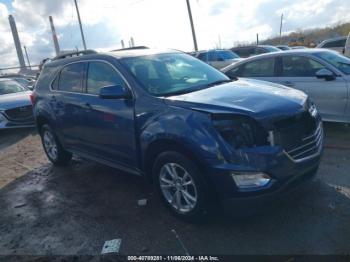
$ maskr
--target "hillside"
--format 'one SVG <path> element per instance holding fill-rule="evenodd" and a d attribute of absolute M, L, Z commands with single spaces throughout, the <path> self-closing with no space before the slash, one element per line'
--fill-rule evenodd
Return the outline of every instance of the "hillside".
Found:
<path fill-rule="evenodd" d="M 287 35 L 282 35 L 281 42 L 279 37 L 274 37 L 260 42 L 260 44 L 269 44 L 274 45 L 283 44 L 292 46 L 299 45 L 309 46 L 312 47 L 316 45 L 326 39 L 342 36 L 347 36 L 350 31 L 350 23 L 343 23 L 345 24 L 340 24 L 330 27 L 305 30 L 300 29 Z"/>

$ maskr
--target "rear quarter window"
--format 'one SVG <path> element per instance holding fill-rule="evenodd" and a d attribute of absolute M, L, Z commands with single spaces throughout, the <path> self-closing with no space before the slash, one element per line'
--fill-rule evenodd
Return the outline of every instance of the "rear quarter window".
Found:
<path fill-rule="evenodd" d="M 85 67 L 85 63 L 76 63 L 65 66 L 61 71 L 59 79 L 58 90 L 68 92 L 81 93 L 83 92 L 82 83 Z"/>

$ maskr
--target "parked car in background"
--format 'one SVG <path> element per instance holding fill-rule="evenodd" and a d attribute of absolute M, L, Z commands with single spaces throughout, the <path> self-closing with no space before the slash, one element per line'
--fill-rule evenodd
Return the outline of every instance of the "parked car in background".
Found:
<path fill-rule="evenodd" d="M 230 50 L 215 49 L 215 50 L 200 51 L 195 53 L 194 56 L 217 69 L 220 69 L 233 63 L 241 60 L 241 58 L 236 54 Z"/>
<path fill-rule="evenodd" d="M 324 121 L 350 122 L 350 59 L 333 51 L 322 49 L 302 49 L 298 50 L 292 50 L 279 53 L 274 53 L 266 54 L 250 58 L 221 70 L 232 79 L 238 77 L 251 78 L 273 82 L 301 90 L 308 94 L 315 103 Z"/>
<path fill-rule="evenodd" d="M 18 128 L 29 127 L 34 127 L 34 122 L 32 108 L 30 97 L 31 91 L 12 79 L 1 78 L 0 81 L 0 129 Z"/>
<path fill-rule="evenodd" d="M 329 39 L 323 41 L 319 44 L 318 44 L 316 48 L 325 48 L 333 50 L 338 52 L 342 54 L 344 53 L 344 50 L 347 38 L 345 35 L 344 37 L 340 37 Z"/>
<path fill-rule="evenodd" d="M 34 77 L 28 76 L 21 74 L 5 74 L 0 76 L 0 80 L 2 78 L 12 79 L 31 90 L 33 90 L 35 84 L 35 80 L 36 81 Z"/>
<path fill-rule="evenodd" d="M 275 47 L 283 51 L 290 50 L 292 49 L 287 45 L 280 45 Z"/>
<path fill-rule="evenodd" d="M 317 173 L 323 146 L 323 132 L 322 123 L 316 108 L 304 92 L 253 80 L 232 80 L 211 66 L 185 53 L 172 50 L 131 49 L 105 53 L 93 53 L 79 52 L 76 57 L 62 58 L 46 63 L 41 73 L 32 96 L 36 121 L 46 155 L 56 165 L 67 165 L 74 153 L 95 161 L 138 175 L 150 178 L 167 208 L 180 218 L 195 221 L 203 219 L 219 201 L 230 212 L 237 215 L 242 214 L 239 207 L 250 208 L 251 212 L 262 206 L 266 208 L 269 200 L 278 199 L 285 193 L 312 178 Z"/>
<path fill-rule="evenodd" d="M 308 49 L 308 47 L 304 46 L 292 46 L 289 48 L 293 50 L 298 49 Z"/>
<path fill-rule="evenodd" d="M 231 48 L 231 50 L 239 56 L 243 58 L 247 58 L 248 57 L 265 53 L 276 52 L 282 51 L 281 50 L 273 46 L 267 45 L 256 45 L 254 46 L 244 46 Z"/>

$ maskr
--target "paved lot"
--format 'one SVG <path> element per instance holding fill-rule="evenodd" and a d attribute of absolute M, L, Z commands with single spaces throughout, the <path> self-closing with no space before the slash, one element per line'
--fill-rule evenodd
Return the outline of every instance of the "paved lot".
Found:
<path fill-rule="evenodd" d="M 309 187 L 278 205 L 270 208 L 268 212 L 242 220 L 234 220 L 219 213 L 210 224 L 200 225 L 187 224 L 172 217 L 160 203 L 158 199 L 152 192 L 150 185 L 144 180 L 98 164 L 77 159 L 67 168 L 57 168 L 49 164 L 43 153 L 38 136 L 32 131 L 0 132 L 0 211 L 0 255 L 13 254 L 56 255 L 79 254 L 100 254 L 104 241 L 118 238 L 122 239 L 120 254 L 185 254 L 171 230 L 175 229 L 190 254 L 350 254 L 350 128 L 342 125 L 328 124 L 326 128 L 327 142 L 322 164 L 317 177 Z M 148 205 L 141 207 L 137 206 L 137 199 L 148 198 Z"/>

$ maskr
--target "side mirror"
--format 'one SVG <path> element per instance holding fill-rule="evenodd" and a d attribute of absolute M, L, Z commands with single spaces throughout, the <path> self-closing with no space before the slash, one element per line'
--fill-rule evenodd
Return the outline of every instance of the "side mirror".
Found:
<path fill-rule="evenodd" d="M 128 89 L 126 90 L 120 85 L 116 85 L 114 86 L 109 86 L 103 87 L 100 89 L 99 96 L 102 99 L 126 99 L 131 98 L 131 94 L 129 90 Z"/>
<path fill-rule="evenodd" d="M 330 81 L 335 79 L 335 76 L 333 72 L 327 69 L 323 68 L 323 69 L 318 70 L 315 75 L 316 75 L 316 78 L 321 79 L 325 79 L 326 81 Z"/>

